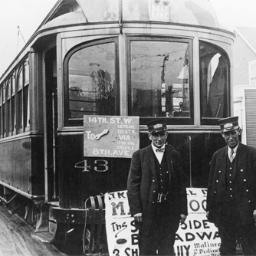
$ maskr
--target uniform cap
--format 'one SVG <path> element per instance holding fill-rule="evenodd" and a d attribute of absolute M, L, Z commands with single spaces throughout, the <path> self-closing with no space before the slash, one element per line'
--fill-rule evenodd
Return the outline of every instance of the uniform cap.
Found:
<path fill-rule="evenodd" d="M 167 127 L 166 123 L 162 121 L 156 121 L 158 120 L 150 122 L 147 126 L 148 126 L 148 131 L 151 133 L 161 133 L 167 131 Z"/>
<path fill-rule="evenodd" d="M 221 119 L 218 121 L 221 129 L 223 131 L 221 132 L 226 132 L 236 130 L 239 128 L 238 120 L 238 116 L 233 116 L 235 117 L 229 117 Z"/>

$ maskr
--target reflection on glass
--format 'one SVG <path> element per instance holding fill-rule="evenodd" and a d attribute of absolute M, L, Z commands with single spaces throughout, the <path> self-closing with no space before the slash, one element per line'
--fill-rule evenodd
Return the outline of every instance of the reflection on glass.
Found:
<path fill-rule="evenodd" d="M 24 64 L 24 79 L 25 81 L 24 80 L 25 85 L 29 83 L 29 63 L 27 59 L 26 62 Z"/>
<path fill-rule="evenodd" d="M 131 106 L 130 115 L 138 115 L 146 117 L 190 117 L 190 106 L 189 75 L 189 66 L 188 43 L 182 42 L 145 41 L 131 41 Z"/>
<path fill-rule="evenodd" d="M 69 61 L 69 118 L 82 118 L 84 114 L 107 115 L 115 115 L 115 109 L 116 94 L 115 83 L 115 48 L 114 43 L 105 43 L 107 44 L 96 45 L 79 50 L 72 55 Z"/>
<path fill-rule="evenodd" d="M 208 43 L 200 42 L 200 77 L 201 99 L 201 112 L 203 118 L 221 118 L 227 116 L 228 109 L 227 102 L 227 92 L 229 84 L 229 63 L 227 58 L 223 51 L 216 47 Z"/>
<path fill-rule="evenodd" d="M 23 86 L 23 67 L 21 67 L 19 71 L 18 78 L 18 86 L 17 90 L 21 90 Z"/>

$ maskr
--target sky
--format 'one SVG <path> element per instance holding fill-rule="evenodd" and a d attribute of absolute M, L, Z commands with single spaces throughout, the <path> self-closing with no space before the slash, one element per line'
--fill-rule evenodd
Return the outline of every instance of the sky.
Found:
<path fill-rule="evenodd" d="M 8 1 L 3 1 L 0 10 L 0 76 L 2 74 L 24 45 L 24 41 L 27 41 L 40 24 L 57 1 L 58 0 L 10 0 Z M 221 24 L 231 28 L 242 26 L 256 27 L 256 0 L 210 0 L 215 10 Z M 18 36 L 18 27 L 20 28 L 19 37 Z"/>

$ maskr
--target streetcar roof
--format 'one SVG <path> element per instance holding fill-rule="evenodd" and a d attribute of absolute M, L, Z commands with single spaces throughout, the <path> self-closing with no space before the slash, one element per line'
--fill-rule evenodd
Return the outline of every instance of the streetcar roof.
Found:
<path fill-rule="evenodd" d="M 92 0 L 58 0 L 54 6 L 33 34 L 26 44 L 6 70 L 0 77 L 1 81 L 7 73 L 9 69 L 27 48 L 36 37 L 37 35 L 46 30 L 50 30 L 56 28 L 81 25 L 87 25 L 98 23 L 117 23 L 121 24 L 123 22 L 147 22 L 151 24 L 160 22 L 173 25 L 189 26 L 193 26 L 216 30 L 220 30 L 224 32 L 229 33 L 233 36 L 235 34 L 220 25 L 214 10 L 209 0 Z"/>
<path fill-rule="evenodd" d="M 177 24 L 187 24 L 191 25 L 215 28 L 220 28 L 225 29 L 219 22 L 210 1 L 208 0 L 121 0 L 59 0 L 39 28 L 46 28 L 62 25 L 76 23 L 114 22 L 127 21 L 171 22 Z"/>

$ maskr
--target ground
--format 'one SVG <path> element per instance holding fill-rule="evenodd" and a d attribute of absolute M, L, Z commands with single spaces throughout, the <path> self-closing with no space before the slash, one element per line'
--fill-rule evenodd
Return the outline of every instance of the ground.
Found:
<path fill-rule="evenodd" d="M 8 211 L 9 210 L 0 204 L 0 256 L 66 256 L 68 255 L 59 251 L 50 243 L 46 243 L 39 239 L 37 239 L 37 235 L 34 231 L 34 229 L 18 216 Z"/>

